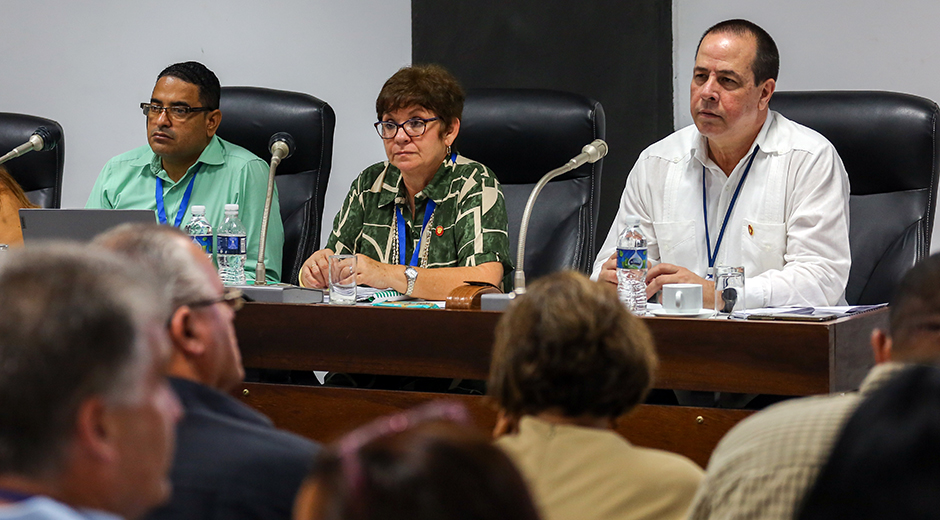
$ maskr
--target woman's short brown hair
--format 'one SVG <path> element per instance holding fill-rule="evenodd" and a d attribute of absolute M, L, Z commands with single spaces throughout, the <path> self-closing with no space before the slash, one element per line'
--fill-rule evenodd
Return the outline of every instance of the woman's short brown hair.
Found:
<path fill-rule="evenodd" d="M 649 389 L 657 361 L 651 335 L 641 320 L 633 316 L 618 299 L 612 286 L 591 281 L 581 273 L 567 271 L 546 276 L 533 284 L 525 295 L 514 303 L 498 323 L 487 392 L 509 416 L 534 415 L 547 410 L 558 411 L 569 417 L 589 416 L 616 418 L 632 409 L 644 399 Z"/>
<path fill-rule="evenodd" d="M 465 96 L 464 92 L 456 78 L 441 66 L 431 64 L 427 65 L 416 65 L 402 68 L 385 82 L 376 101 L 377 118 L 381 120 L 384 114 L 400 109 L 416 105 L 420 106 L 440 117 L 445 132 L 450 129 L 454 121 L 461 118 Z"/>

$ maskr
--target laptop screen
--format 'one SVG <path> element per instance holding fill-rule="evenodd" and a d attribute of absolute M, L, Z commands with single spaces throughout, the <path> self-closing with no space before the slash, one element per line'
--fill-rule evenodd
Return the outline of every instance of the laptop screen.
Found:
<path fill-rule="evenodd" d="M 118 210 L 96 209 L 67 209 L 25 208 L 19 210 L 23 236 L 26 245 L 37 241 L 63 239 L 82 241 L 89 241 L 102 232 L 121 224 L 129 222 L 156 223 L 155 210 Z"/>

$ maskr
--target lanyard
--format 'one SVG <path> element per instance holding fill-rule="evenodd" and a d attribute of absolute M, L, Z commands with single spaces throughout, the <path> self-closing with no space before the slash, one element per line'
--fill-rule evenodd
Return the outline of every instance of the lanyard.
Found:
<path fill-rule="evenodd" d="M 0 499 L 11 503 L 21 502 L 33 497 L 34 495 L 29 493 L 25 493 L 13 490 L 2 488 L 0 488 Z"/>
<path fill-rule="evenodd" d="M 712 252 L 709 231 L 707 209 L 706 180 L 707 171 L 703 164 L 703 209 L 705 230 L 708 259 L 708 279 L 712 278 L 715 263 L 724 234 L 736 201 L 753 162 L 759 149 L 759 145 L 755 145 L 755 148 L 739 181 L 725 215 L 715 246 L 714 253 Z"/>
<path fill-rule="evenodd" d="M 183 216 L 188 208 L 190 198 L 193 188 L 196 175 L 203 164 L 201 163 L 197 167 L 185 191 L 176 215 L 174 226 L 178 228 L 182 223 Z M 160 224 L 168 224 L 165 207 L 163 192 L 163 180 L 158 175 L 156 178 L 156 189 L 155 194 L 158 217 Z"/>
<path fill-rule="evenodd" d="M 417 244 L 414 251 L 410 264 L 405 264 L 406 256 L 406 231 L 404 219 L 400 207 L 396 206 L 396 210 L 400 257 L 400 265 L 406 265 L 417 266 L 420 248 L 425 229 L 437 204 L 433 200 L 428 199 L 423 223 Z"/>

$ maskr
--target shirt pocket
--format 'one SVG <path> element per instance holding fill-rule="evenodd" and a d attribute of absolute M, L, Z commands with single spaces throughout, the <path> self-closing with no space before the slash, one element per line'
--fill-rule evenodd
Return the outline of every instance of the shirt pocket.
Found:
<path fill-rule="evenodd" d="M 745 273 L 749 276 L 754 276 L 769 270 L 781 270 L 784 266 L 784 255 L 786 251 L 786 226 L 782 223 L 761 223 L 744 218 L 743 226 L 742 251 L 744 265 L 754 265 L 756 272 Z"/>
<path fill-rule="evenodd" d="M 689 265 L 691 259 L 698 255 L 694 220 L 673 222 L 654 222 L 653 226 L 657 244 L 659 261 L 684 266 Z"/>

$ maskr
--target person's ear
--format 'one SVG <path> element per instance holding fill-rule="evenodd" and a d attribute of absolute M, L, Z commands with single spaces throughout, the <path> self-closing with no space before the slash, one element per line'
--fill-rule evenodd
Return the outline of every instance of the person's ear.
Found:
<path fill-rule="evenodd" d="M 206 125 L 207 137 L 211 139 L 216 133 L 221 122 L 222 116 L 221 112 L 218 108 L 208 113 L 207 116 Z"/>
<path fill-rule="evenodd" d="M 877 364 L 885 363 L 891 361 L 892 347 L 892 340 L 890 336 L 881 329 L 876 329 L 872 331 L 871 339 L 871 343 L 876 365 Z"/>
<path fill-rule="evenodd" d="M 175 349 L 181 352 L 184 356 L 188 358 L 201 356 L 206 351 L 206 345 L 199 336 L 197 328 L 198 326 L 198 317 L 191 307 L 184 305 L 175 310 L 170 320 L 169 332 L 171 340 Z"/>
<path fill-rule="evenodd" d="M 460 120 L 457 118 L 455 118 L 450 126 L 449 130 L 447 132 L 444 136 L 444 141 L 445 145 L 450 146 L 453 144 L 459 132 L 460 124 Z"/>
<path fill-rule="evenodd" d="M 775 91 L 775 80 L 772 78 L 768 78 L 770 79 L 765 80 L 761 86 L 760 98 L 758 105 L 760 110 L 766 109 L 769 105 L 770 100 L 772 96 Z"/>
<path fill-rule="evenodd" d="M 111 462 L 117 457 L 118 453 L 114 443 L 116 425 L 103 398 L 98 395 L 84 400 L 79 406 L 76 416 L 75 432 L 77 444 L 80 448 L 83 455 L 98 461 Z"/>

